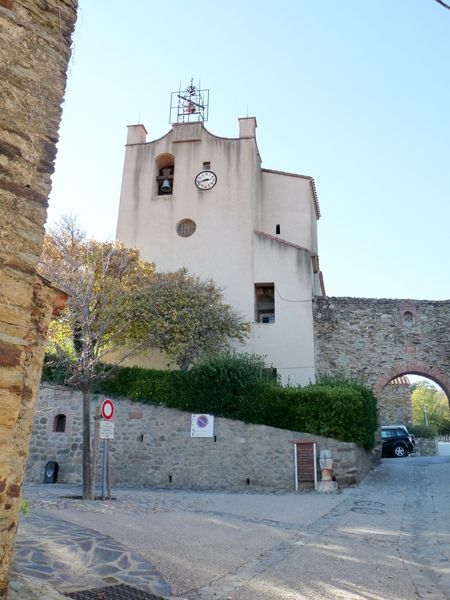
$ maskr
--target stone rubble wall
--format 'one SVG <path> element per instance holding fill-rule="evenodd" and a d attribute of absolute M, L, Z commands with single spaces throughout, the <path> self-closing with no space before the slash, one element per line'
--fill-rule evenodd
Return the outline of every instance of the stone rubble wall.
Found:
<path fill-rule="evenodd" d="M 450 300 L 442 301 L 378 299 L 335 297 L 316 297 L 313 302 L 316 370 L 317 375 L 344 375 L 360 379 L 372 386 L 379 400 L 383 397 L 385 386 L 396 377 L 409 373 L 419 374 L 428 377 L 440 385 L 449 397 L 450 394 Z M 409 414 L 384 414 L 385 408 L 381 402 L 380 411 L 380 421 L 394 419 L 399 423 L 405 422 Z"/>
<path fill-rule="evenodd" d="M 384 387 L 380 396 L 378 399 L 379 419 L 380 426 L 386 425 L 401 424 L 407 426 L 412 426 L 412 403 L 411 388 L 409 384 L 394 384 L 390 383 Z"/>
<path fill-rule="evenodd" d="M 77 0 L 0 0 L 0 306 L 0 600 L 6 597 L 22 490 L 22 485 L 35 402 L 40 378 L 46 335 L 51 314 L 56 305 L 62 305 L 65 297 L 35 273 L 42 248 L 48 196 L 53 170 L 67 67 L 70 56 L 71 37 L 76 17 Z"/>
<path fill-rule="evenodd" d="M 416 444 L 414 450 L 414 454 L 418 456 L 433 456 L 438 455 L 438 445 L 437 440 L 433 439 L 420 438 L 416 438 Z"/>
<path fill-rule="evenodd" d="M 191 413 L 120 399 L 115 401 L 115 438 L 110 443 L 113 482 L 118 484 L 157 487 L 178 487 L 196 489 L 217 489 L 240 490 L 246 489 L 295 490 L 293 441 L 315 439 L 318 444 L 318 454 L 322 448 L 333 450 L 334 472 L 339 484 L 343 487 L 357 483 L 366 475 L 371 466 L 372 455 L 352 444 L 316 436 L 216 417 L 214 423 L 215 438 L 194 438 L 190 437 Z M 27 470 L 27 479 L 34 482 L 42 482 L 47 461 L 56 460 L 59 465 L 58 483 L 81 483 L 82 427 L 82 393 L 67 388 L 42 386 L 35 416 Z M 53 423 L 58 414 L 66 414 L 66 432 L 53 432 Z M 92 414 L 104 397 L 100 396 L 93 401 Z M 100 450 L 97 482 L 101 476 L 102 455 Z"/>

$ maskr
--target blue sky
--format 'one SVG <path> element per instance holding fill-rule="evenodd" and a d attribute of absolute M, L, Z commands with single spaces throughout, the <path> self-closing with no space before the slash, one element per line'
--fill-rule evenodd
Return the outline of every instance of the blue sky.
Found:
<path fill-rule="evenodd" d="M 264 167 L 311 175 L 315 178 L 322 214 L 319 224 L 319 254 L 328 295 L 447 300 L 450 296 L 449 260 L 450 186 L 449 149 L 450 131 L 450 13 L 433 0 L 296 0 L 189 3 L 178 0 L 163 4 L 146 0 L 80 0 L 79 18 L 75 35 L 49 212 L 50 226 L 63 214 L 75 214 L 84 228 L 97 239 L 114 239 L 127 124 L 144 123 L 152 139 L 168 132 L 170 93 L 193 79 L 210 90 L 210 114 L 206 127 L 217 136 L 234 137 L 238 136 L 238 116 L 255 116 L 258 122 L 257 139 Z"/>

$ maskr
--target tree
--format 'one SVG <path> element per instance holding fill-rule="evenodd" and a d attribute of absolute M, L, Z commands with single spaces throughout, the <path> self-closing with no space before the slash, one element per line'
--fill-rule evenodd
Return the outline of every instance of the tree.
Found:
<path fill-rule="evenodd" d="M 56 228 L 46 236 L 40 268 L 41 272 L 69 295 L 66 308 L 52 325 L 50 335 L 56 361 L 64 364 L 67 375 L 64 382 L 79 388 L 83 395 L 83 449 L 82 453 L 83 487 L 83 498 L 92 500 L 93 486 L 91 478 L 90 417 L 90 402 L 94 384 L 103 377 L 111 367 L 103 363 L 105 356 L 119 350 L 121 355 L 116 364 L 142 349 L 142 340 L 136 334 L 132 343 L 125 346 L 133 314 L 130 308 L 134 300 L 149 284 L 153 277 L 154 269 L 152 264 L 141 260 L 138 250 L 130 249 L 119 243 L 96 241 L 88 238 L 72 217 L 64 217 Z"/>
<path fill-rule="evenodd" d="M 155 275 L 149 290 L 145 291 L 134 306 L 133 322 L 139 324 L 137 328 L 131 332 L 133 336 L 141 336 L 143 327 L 147 332 L 147 342 L 149 346 L 161 348 L 182 370 L 187 370 L 199 358 L 205 355 L 228 349 L 232 339 L 242 343 L 250 333 L 250 324 L 245 322 L 237 311 L 223 301 L 223 292 L 211 279 L 203 281 L 183 268 L 175 272 Z"/>
<path fill-rule="evenodd" d="M 444 392 L 440 390 L 428 382 L 424 381 L 416 384 L 413 387 L 412 396 L 413 420 L 415 424 L 426 424 L 434 427 L 438 429 L 443 421 L 448 421 L 450 416 L 448 400 Z"/>

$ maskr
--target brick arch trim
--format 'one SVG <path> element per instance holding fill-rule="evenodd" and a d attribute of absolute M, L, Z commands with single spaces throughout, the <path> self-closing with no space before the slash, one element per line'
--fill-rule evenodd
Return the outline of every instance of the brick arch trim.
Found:
<path fill-rule="evenodd" d="M 375 388 L 375 392 L 378 398 L 380 398 L 383 389 L 391 380 L 397 377 L 408 374 L 415 374 L 427 377 L 436 383 L 441 386 L 450 401 L 450 379 L 445 373 L 437 368 L 430 366 L 419 361 L 414 360 L 397 363 L 390 368 L 378 381 Z"/>

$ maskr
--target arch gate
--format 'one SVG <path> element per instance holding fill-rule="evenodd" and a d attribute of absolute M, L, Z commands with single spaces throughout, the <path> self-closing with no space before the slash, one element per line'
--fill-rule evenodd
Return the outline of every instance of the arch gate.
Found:
<path fill-rule="evenodd" d="M 373 388 L 380 403 L 388 383 L 407 374 L 415 374 L 427 377 L 440 385 L 450 400 L 450 301 L 405 300 L 332 297 L 316 297 L 313 302 L 316 370 L 317 375 L 344 375 L 364 380 Z M 405 413 L 398 412 L 398 422 L 409 422 L 406 406 Z M 384 416 L 380 409 L 380 420 Z"/>

